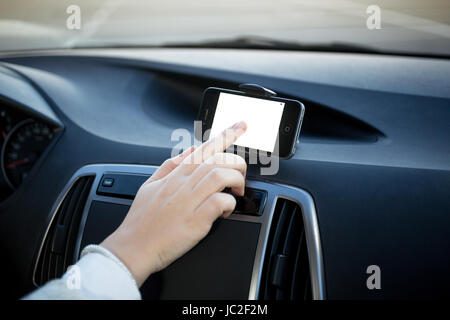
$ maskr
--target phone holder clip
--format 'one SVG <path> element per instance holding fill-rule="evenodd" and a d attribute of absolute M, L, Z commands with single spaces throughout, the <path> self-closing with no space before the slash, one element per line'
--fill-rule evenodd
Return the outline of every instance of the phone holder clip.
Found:
<path fill-rule="evenodd" d="M 250 83 L 239 84 L 239 89 L 249 94 L 257 95 L 267 97 L 273 97 L 277 95 L 277 93 L 269 89 L 263 87 L 259 85 Z"/>

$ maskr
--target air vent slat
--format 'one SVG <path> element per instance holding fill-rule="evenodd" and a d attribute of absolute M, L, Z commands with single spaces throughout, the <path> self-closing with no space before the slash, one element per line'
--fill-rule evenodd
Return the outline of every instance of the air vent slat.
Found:
<path fill-rule="evenodd" d="M 48 279 L 52 279 L 55 278 L 56 270 L 56 262 L 57 256 L 53 255 L 55 254 L 50 254 L 49 257 L 49 264 L 47 272 L 47 277 Z"/>
<path fill-rule="evenodd" d="M 60 255 L 54 255 L 55 259 L 55 267 L 54 272 L 52 276 L 52 278 L 55 278 L 64 273 L 64 262 Z"/>
<path fill-rule="evenodd" d="M 268 245 L 266 250 L 259 297 L 263 299 L 287 300 L 308 299 L 312 299 L 310 285 L 308 256 L 303 221 L 302 212 L 299 206 L 295 203 L 286 199 L 278 199 L 276 205 L 269 236 Z"/>
<path fill-rule="evenodd" d="M 67 192 L 54 217 L 43 242 L 34 276 L 35 284 L 39 286 L 50 280 L 61 276 L 74 261 L 75 245 L 83 211 L 94 180 L 94 176 L 83 176 L 78 179 Z"/>
<path fill-rule="evenodd" d="M 274 257 L 273 267 L 272 268 L 271 279 L 270 284 L 278 288 L 284 289 L 285 284 L 287 279 L 286 278 L 288 265 L 289 261 L 287 256 L 282 254 L 279 254 Z"/>
<path fill-rule="evenodd" d="M 294 272 L 292 280 L 292 285 L 290 293 L 294 300 L 305 299 L 305 295 L 308 287 L 310 287 L 309 283 L 310 279 L 309 276 L 309 272 Z M 298 269 L 302 267 L 309 268 L 308 262 L 307 255 L 301 253 L 307 251 L 305 234 L 302 229 L 300 237 L 300 245 L 297 246 L 297 251 L 295 257 L 294 265 L 294 269 Z M 311 298 L 311 296 L 308 297 Z"/>
<path fill-rule="evenodd" d="M 82 215 L 84 208 L 91 186 L 91 181 L 86 181 L 83 186 L 83 188 L 74 211 L 74 214 L 72 215 L 71 226 L 79 226 L 81 221 Z M 65 249 L 64 262 L 64 266 L 68 266 L 73 262 L 76 242 L 78 233 L 78 227 L 72 227 L 68 229 L 66 245 Z"/>

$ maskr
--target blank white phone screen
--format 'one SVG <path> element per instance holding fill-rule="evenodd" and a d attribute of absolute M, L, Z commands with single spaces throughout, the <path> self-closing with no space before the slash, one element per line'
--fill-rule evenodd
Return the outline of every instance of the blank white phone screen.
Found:
<path fill-rule="evenodd" d="M 235 145 L 271 152 L 273 153 L 285 104 L 281 102 L 255 98 L 221 92 L 218 101 L 211 129 L 210 137 L 215 137 L 227 128 L 240 121 L 245 121 L 247 125 L 247 130 L 235 143 Z"/>

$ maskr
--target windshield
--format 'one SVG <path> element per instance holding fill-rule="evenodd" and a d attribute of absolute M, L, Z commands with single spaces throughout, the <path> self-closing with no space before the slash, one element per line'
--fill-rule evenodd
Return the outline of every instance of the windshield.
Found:
<path fill-rule="evenodd" d="M 249 42 L 241 39 L 262 39 L 276 49 L 280 43 L 294 44 L 290 48 L 299 50 L 319 45 L 324 49 L 338 45 L 390 53 L 449 56 L 450 52 L 450 1 L 446 0 L 299 0 L 228 0 L 224 1 L 202 0 L 193 1 L 183 0 L 79 0 L 75 1 L 49 0 L 30 1 L 20 0 L 1 0 L 0 5 L 0 51 L 59 48 L 140 46 L 208 46 L 211 42 L 222 47 L 233 46 L 235 40 L 241 40 L 239 47 L 245 47 Z"/>

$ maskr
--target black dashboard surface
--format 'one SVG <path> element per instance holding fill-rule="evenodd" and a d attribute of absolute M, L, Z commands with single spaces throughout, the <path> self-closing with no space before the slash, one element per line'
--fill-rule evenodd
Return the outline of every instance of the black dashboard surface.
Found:
<path fill-rule="evenodd" d="M 52 52 L 26 56 L 0 57 L 3 66 L 33 88 L 47 103 L 64 125 L 64 132 L 48 153 L 33 176 L 0 206 L 0 244 L 20 282 L 16 294 L 21 295 L 31 288 L 31 276 L 39 245 L 50 218 L 50 211 L 62 188 L 77 169 L 86 164 L 109 163 L 159 164 L 168 157 L 176 142 L 170 140 L 173 129 L 182 128 L 192 131 L 203 91 L 208 85 L 236 89 L 239 83 L 253 82 L 275 90 L 282 96 L 299 99 L 307 106 L 299 147 L 293 158 L 281 161 L 278 174 L 271 176 L 260 176 L 258 168 L 250 166 L 249 177 L 297 186 L 309 192 L 314 198 L 319 224 L 325 272 L 326 296 L 331 299 L 400 298 L 437 297 L 447 296 L 450 283 L 450 239 L 448 235 L 450 224 L 450 87 L 450 63 L 446 60 L 348 54 L 290 53 L 236 50 L 189 50 L 166 50 Z M 366 267 L 376 264 L 381 268 L 382 290 L 368 290 L 366 286 Z"/>

